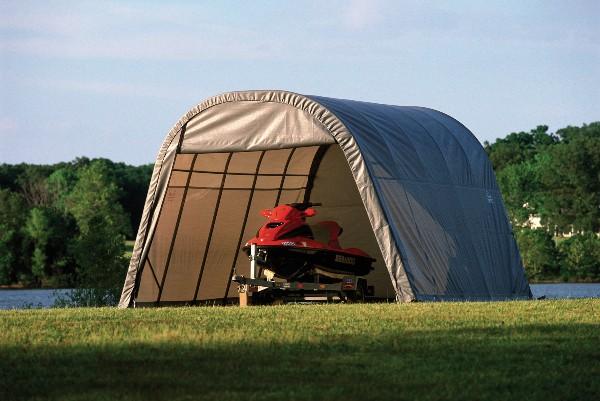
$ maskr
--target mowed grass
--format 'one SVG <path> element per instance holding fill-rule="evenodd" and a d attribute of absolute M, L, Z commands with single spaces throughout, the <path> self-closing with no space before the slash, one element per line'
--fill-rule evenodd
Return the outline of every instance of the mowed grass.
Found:
<path fill-rule="evenodd" d="M 354 304 L 350 305 L 291 305 L 267 307 L 199 307 L 119 310 L 106 308 L 82 309 L 0 311 L 0 399 L 115 400 L 433 400 L 594 400 L 600 395 L 600 300 L 576 300 L 480 303 Z"/>

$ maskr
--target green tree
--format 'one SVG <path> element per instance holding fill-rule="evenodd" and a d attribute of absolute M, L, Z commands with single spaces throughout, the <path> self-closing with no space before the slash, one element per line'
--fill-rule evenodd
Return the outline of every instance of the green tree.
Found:
<path fill-rule="evenodd" d="M 26 165 L 22 173 L 18 176 L 16 180 L 20 188 L 22 194 L 30 207 L 46 207 L 52 204 L 52 199 L 47 187 L 46 179 L 53 171 L 54 167 L 50 166 L 46 166 Z"/>
<path fill-rule="evenodd" d="M 69 212 L 73 215 L 78 227 L 78 233 L 72 248 L 73 254 L 78 266 L 79 289 L 72 294 L 70 301 L 78 305 L 91 306 L 114 304 L 118 301 L 119 290 L 125 274 L 127 262 L 124 256 L 124 244 L 125 234 L 130 230 L 128 220 L 119 202 L 119 188 L 110 178 L 110 173 L 106 164 L 101 161 L 95 161 L 78 171 L 78 180 L 66 202 Z"/>
<path fill-rule="evenodd" d="M 101 207 L 97 214 L 107 214 L 112 223 L 107 225 L 109 232 L 118 231 L 118 235 L 132 236 L 139 223 L 152 170 L 152 165 L 132 166 L 103 159 L 91 159 L 83 157 L 70 162 L 51 165 L 34 165 L 22 163 L 17 165 L 0 164 L 0 187 L 3 191 L 0 200 L 0 282 L 8 285 L 19 281 L 28 285 L 61 286 L 71 286 L 83 269 L 74 269 L 78 262 L 75 256 L 83 240 L 92 236 L 83 237 L 81 232 L 88 232 L 85 227 L 94 224 L 84 208 L 76 206 L 77 202 L 85 200 L 87 207 L 96 208 L 96 204 L 82 196 L 84 171 L 101 170 L 101 176 L 113 197 L 110 201 L 116 209 L 106 213 Z M 107 203 L 100 192 L 100 203 Z M 77 258 L 81 260 L 85 257 L 80 254 Z M 76 283 L 87 281 L 79 278 Z M 84 181 L 90 181 L 88 176 Z M 90 192 L 96 191 L 88 188 Z"/>
<path fill-rule="evenodd" d="M 491 145 L 488 141 L 484 142 L 484 147 L 496 172 L 500 171 L 507 166 L 521 163 L 533 159 L 535 155 L 549 146 L 558 142 L 558 137 L 548 132 L 548 126 L 541 125 L 528 132 L 511 133 L 504 138 L 498 139 Z"/>
<path fill-rule="evenodd" d="M 573 127 L 557 131 L 561 139 L 559 144 L 548 149 L 537 157 L 537 175 L 539 183 L 539 195 L 537 199 L 538 212 L 544 224 L 558 233 L 566 233 L 572 230 L 579 232 L 600 232 L 600 122 L 579 128 Z"/>
<path fill-rule="evenodd" d="M 130 223 L 132 230 L 127 237 L 134 237 L 137 232 L 145 203 L 148 188 L 154 166 L 150 164 L 138 166 L 129 166 L 122 163 L 114 163 L 114 171 L 115 181 L 119 187 L 123 190 L 120 196 L 120 202 L 124 210 L 130 216 Z"/>
<path fill-rule="evenodd" d="M 22 163 L 16 165 L 4 164 L 0 164 L 0 188 L 7 189 L 14 192 L 18 192 L 20 189 L 20 185 L 18 181 L 19 176 L 23 174 L 28 165 Z"/>
<path fill-rule="evenodd" d="M 520 227 L 526 223 L 530 216 L 537 214 L 537 200 L 539 189 L 539 181 L 537 175 L 537 167 L 535 163 L 531 161 L 527 161 L 517 164 L 512 164 L 499 171 L 496 176 L 498 184 L 503 195 L 503 199 L 513 226 Z"/>
<path fill-rule="evenodd" d="M 527 274 L 530 279 L 541 279 L 555 277 L 558 273 L 558 254 L 555 243 L 551 235 L 543 229 L 537 229 L 522 228 L 515 231 L 516 240 L 520 250 L 521 258 Z"/>
<path fill-rule="evenodd" d="M 69 164 L 55 170 L 47 179 L 47 187 L 51 197 L 53 200 L 53 206 L 58 209 L 64 212 L 68 212 L 66 202 L 69 195 L 77 182 L 77 169 L 73 164 Z"/>
<path fill-rule="evenodd" d="M 30 212 L 25 229 L 28 236 L 32 239 L 33 245 L 33 252 L 31 258 L 31 268 L 33 276 L 37 279 L 38 282 L 42 282 L 47 276 L 46 268 L 47 260 L 46 250 L 51 227 L 49 223 L 49 219 L 44 210 L 40 208 L 33 208 Z"/>
<path fill-rule="evenodd" d="M 600 239 L 593 233 L 578 234 L 559 243 L 559 249 L 561 256 L 561 272 L 564 278 L 571 280 L 600 280 Z"/>
<path fill-rule="evenodd" d="M 153 165 L 131 166 L 122 163 L 115 163 L 107 159 L 94 159 L 93 163 L 100 163 L 105 166 L 108 179 L 114 182 L 119 189 L 119 202 L 130 219 L 130 226 L 134 229 L 125 235 L 130 239 L 137 231 L 145 201 L 148 187 L 153 169 Z"/>
<path fill-rule="evenodd" d="M 0 189 L 0 284 L 6 285 L 17 282 L 20 276 L 26 273 L 22 252 L 24 240 L 22 230 L 27 217 L 27 209 L 24 199 L 18 194 L 5 189 Z"/>
<path fill-rule="evenodd" d="M 31 258 L 31 271 L 36 283 L 41 286 L 62 287 L 73 285 L 75 277 L 75 268 L 74 261 L 69 252 L 69 247 L 73 240 L 75 228 L 71 217 L 52 207 L 36 207 L 31 209 L 25 227 L 25 231 L 32 245 Z"/>

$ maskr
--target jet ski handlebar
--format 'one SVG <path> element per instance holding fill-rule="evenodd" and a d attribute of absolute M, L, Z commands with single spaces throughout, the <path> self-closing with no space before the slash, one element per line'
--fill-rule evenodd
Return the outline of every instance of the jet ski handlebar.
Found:
<path fill-rule="evenodd" d="M 304 202 L 300 203 L 292 203 L 288 205 L 300 211 L 304 211 L 307 209 L 311 207 L 317 206 L 321 206 L 322 204 L 323 203 Z"/>

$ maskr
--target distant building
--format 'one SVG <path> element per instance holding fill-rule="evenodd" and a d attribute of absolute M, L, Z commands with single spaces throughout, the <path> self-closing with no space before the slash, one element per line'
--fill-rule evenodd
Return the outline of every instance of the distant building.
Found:
<path fill-rule="evenodd" d="M 570 232 L 565 232 L 557 233 L 556 230 L 557 229 L 551 230 L 540 223 L 542 218 L 535 214 L 529 214 L 527 221 L 523 223 L 523 227 L 527 227 L 533 229 L 545 229 L 549 231 L 553 231 L 556 236 L 567 238 L 571 237 L 577 233 L 571 228 Z M 528 203 L 523 204 L 523 208 L 531 210 Z M 600 232 L 598 235 L 600 236 Z"/>

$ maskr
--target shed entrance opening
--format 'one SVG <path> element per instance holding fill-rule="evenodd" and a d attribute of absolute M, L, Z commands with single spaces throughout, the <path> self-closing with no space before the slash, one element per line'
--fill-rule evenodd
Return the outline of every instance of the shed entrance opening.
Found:
<path fill-rule="evenodd" d="M 366 277 L 370 285 L 374 286 L 376 297 L 394 299 L 395 294 L 388 271 L 384 263 L 354 180 L 342 151 L 336 144 L 249 152 L 193 154 L 178 154 L 175 159 L 163 204 L 140 279 L 136 301 L 136 305 L 182 303 L 225 303 L 238 300 L 236 286 L 230 284 L 233 273 L 249 276 L 248 258 L 240 249 L 246 240 L 255 235 L 257 229 L 265 220 L 259 211 L 281 204 L 313 201 L 322 203 L 316 220 L 336 220 L 344 229 L 340 242 L 363 249 L 377 260 L 374 271 Z"/>

